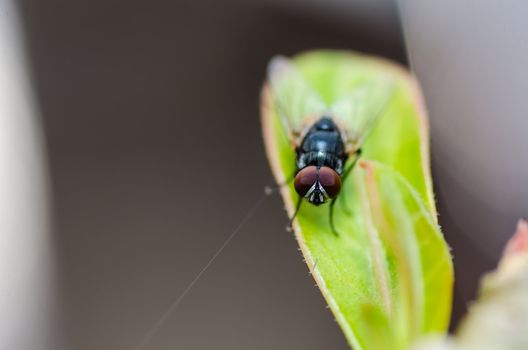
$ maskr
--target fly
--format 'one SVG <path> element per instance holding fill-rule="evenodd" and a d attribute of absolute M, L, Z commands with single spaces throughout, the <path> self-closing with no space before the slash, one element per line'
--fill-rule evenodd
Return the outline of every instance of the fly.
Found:
<path fill-rule="evenodd" d="M 290 220 L 290 225 L 299 210 L 303 200 L 317 206 L 330 202 L 329 220 L 332 232 L 338 236 L 334 223 L 334 206 L 342 187 L 360 157 L 362 145 L 384 109 L 392 93 L 392 82 L 383 77 L 373 79 L 345 92 L 329 107 L 298 70 L 292 62 L 284 57 L 278 56 L 273 58 L 268 67 L 268 80 L 278 113 L 289 135 L 296 153 L 296 171 L 293 177 L 294 187 L 299 197 L 294 215 Z"/>

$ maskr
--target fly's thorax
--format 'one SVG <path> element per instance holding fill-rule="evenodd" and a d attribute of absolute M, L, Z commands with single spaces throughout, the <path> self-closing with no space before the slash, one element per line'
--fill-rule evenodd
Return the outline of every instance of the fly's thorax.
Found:
<path fill-rule="evenodd" d="M 307 166 L 314 165 L 318 167 L 327 166 L 335 170 L 338 174 L 342 174 L 344 163 L 347 157 L 343 140 L 337 126 L 331 118 L 327 117 L 323 117 L 316 121 L 304 136 L 302 141 L 297 151 L 297 168 L 301 169 Z"/>
<path fill-rule="evenodd" d="M 299 152 L 296 163 L 298 169 L 302 169 L 308 166 L 324 167 L 329 167 L 333 169 L 340 175 L 342 174 L 345 160 L 346 160 L 346 157 L 337 157 L 334 153 L 330 153 L 318 151 L 314 151 L 316 152 L 300 153 Z"/>
<path fill-rule="evenodd" d="M 340 132 L 337 130 L 320 130 L 311 128 L 309 132 L 307 132 L 302 141 L 300 147 L 304 152 L 317 151 L 335 153 L 336 155 L 340 155 L 345 153 L 345 147 Z"/>

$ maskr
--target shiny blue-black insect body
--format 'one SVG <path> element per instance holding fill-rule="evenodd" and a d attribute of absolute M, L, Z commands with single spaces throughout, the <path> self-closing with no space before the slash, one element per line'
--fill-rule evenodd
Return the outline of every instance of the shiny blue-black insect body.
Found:
<path fill-rule="evenodd" d="M 345 146 L 338 128 L 334 121 L 330 117 L 324 116 L 311 127 L 302 141 L 300 146 L 297 150 L 297 168 L 301 169 L 309 165 L 313 165 L 319 167 L 326 166 L 332 168 L 341 176 L 344 164 L 348 156 L 345 152 Z"/>
<path fill-rule="evenodd" d="M 335 201 L 341 189 L 342 183 L 356 162 L 360 153 L 360 149 L 356 153 L 356 158 L 352 164 L 345 170 L 345 164 L 348 158 L 343 140 L 339 128 L 330 116 L 321 116 L 308 130 L 296 150 L 296 166 L 297 170 L 294 180 L 294 185 L 296 192 L 300 195 L 300 199 L 297 205 L 296 213 L 300 207 L 302 199 L 306 199 L 312 204 L 318 206 L 330 200 L 330 222 L 333 232 L 337 234 L 333 222 L 333 209 Z"/>
<path fill-rule="evenodd" d="M 294 182 L 296 191 L 314 205 L 319 205 L 325 203 L 328 199 L 335 198 L 339 192 L 341 187 L 341 181 L 340 177 L 343 172 L 343 167 L 346 161 L 347 157 L 343 140 L 337 126 L 330 117 L 322 116 L 307 132 L 296 151 L 297 155 L 296 161 L 297 171 Z"/>

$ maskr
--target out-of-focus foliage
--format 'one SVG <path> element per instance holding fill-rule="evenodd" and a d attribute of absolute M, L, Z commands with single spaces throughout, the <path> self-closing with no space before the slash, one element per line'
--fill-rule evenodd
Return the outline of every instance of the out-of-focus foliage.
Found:
<path fill-rule="evenodd" d="M 528 350 L 528 223 L 522 219 L 518 225 L 517 231 L 508 244 L 503 257 L 497 269 L 484 276 L 481 283 L 480 295 L 477 301 L 472 305 L 468 314 L 463 321 L 455 336 L 448 339 L 436 341 L 432 340 L 426 344 L 421 344 L 413 349 L 418 350 Z"/>

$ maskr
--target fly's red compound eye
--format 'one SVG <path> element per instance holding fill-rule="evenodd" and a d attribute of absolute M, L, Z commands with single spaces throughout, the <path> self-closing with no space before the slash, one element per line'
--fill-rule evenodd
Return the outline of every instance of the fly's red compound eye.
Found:
<path fill-rule="evenodd" d="M 304 197 L 311 187 L 313 186 L 317 179 L 317 168 L 314 166 L 309 166 L 300 170 L 295 177 L 294 184 L 295 190 L 300 196 Z"/>
<path fill-rule="evenodd" d="M 329 167 L 321 167 L 319 170 L 319 181 L 322 186 L 330 198 L 335 198 L 339 192 L 341 188 L 341 181 L 340 177 L 334 170 Z"/>

